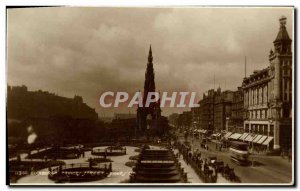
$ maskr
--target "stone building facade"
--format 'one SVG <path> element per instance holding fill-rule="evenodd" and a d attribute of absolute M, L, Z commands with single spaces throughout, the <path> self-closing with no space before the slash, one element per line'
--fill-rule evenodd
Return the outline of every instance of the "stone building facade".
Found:
<path fill-rule="evenodd" d="M 203 98 L 199 101 L 200 107 L 196 107 L 191 109 L 192 117 L 193 124 L 195 124 L 196 128 L 200 129 L 207 130 L 212 133 L 212 132 L 233 131 L 237 128 L 241 129 L 243 126 L 243 115 L 244 111 L 243 106 L 243 91 L 239 87 L 237 91 L 233 91 L 227 90 L 222 92 L 220 87 L 216 91 L 212 89 L 208 91 L 208 93 L 203 95 Z M 225 120 L 229 120 L 229 130 L 226 125 L 227 121 Z"/>
<path fill-rule="evenodd" d="M 209 89 L 207 95 L 203 94 L 203 99 L 199 101 L 200 107 L 199 106 L 200 112 L 199 110 L 200 118 L 199 116 L 200 124 L 200 128 L 208 131 L 209 132 L 213 132 L 214 130 L 214 106 L 216 91 L 213 89 L 210 90 Z"/>
<path fill-rule="evenodd" d="M 231 116 L 229 119 L 229 127 L 228 131 L 235 132 L 243 132 L 244 130 L 243 126 L 244 114 L 244 98 L 243 91 L 241 87 L 238 87 L 238 90 L 233 92 L 233 98 L 231 108 Z"/>
<path fill-rule="evenodd" d="M 231 109 L 232 105 L 234 92 L 229 90 L 228 90 L 221 92 L 221 88 L 218 88 L 215 98 L 214 103 L 214 131 L 216 132 L 220 132 L 224 130 L 226 130 L 226 118 L 227 118 L 231 117 L 231 113 L 232 113 Z"/>
<path fill-rule="evenodd" d="M 244 92 L 244 103 L 245 115 L 244 128 L 245 132 L 267 136 L 272 139 L 272 145 L 273 149 L 288 148 L 291 146 L 292 130 L 292 92 L 293 88 L 292 83 L 292 56 L 291 45 L 292 41 L 289 36 L 286 29 L 286 18 L 280 18 L 280 28 L 277 36 L 274 42 L 274 50 L 271 49 L 269 56 L 270 65 L 266 68 L 255 72 L 248 77 L 244 78 L 242 87 Z"/>

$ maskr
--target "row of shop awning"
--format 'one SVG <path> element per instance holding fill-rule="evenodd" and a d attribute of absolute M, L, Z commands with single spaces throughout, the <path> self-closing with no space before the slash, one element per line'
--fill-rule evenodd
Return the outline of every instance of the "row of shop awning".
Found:
<path fill-rule="evenodd" d="M 255 143 L 261 144 L 269 137 L 264 135 Z"/>
<path fill-rule="evenodd" d="M 231 134 L 229 138 L 232 139 L 237 140 L 243 135 L 239 133 L 233 133 L 232 136 Z"/>
<path fill-rule="evenodd" d="M 244 133 L 239 139 L 240 140 L 244 140 L 248 135 L 248 133 Z"/>
<path fill-rule="evenodd" d="M 232 133 L 231 132 L 227 132 L 224 137 L 227 138 L 229 138 Z"/>
<path fill-rule="evenodd" d="M 273 137 L 269 137 L 261 144 L 266 145 L 268 145 L 273 139 Z"/>
<path fill-rule="evenodd" d="M 269 137 L 264 135 L 256 134 L 255 135 L 247 133 L 239 134 L 241 133 L 235 133 L 227 132 L 224 137 L 227 139 L 239 140 L 249 142 L 251 142 L 264 145 L 268 145 L 273 139 L 273 137 Z"/>

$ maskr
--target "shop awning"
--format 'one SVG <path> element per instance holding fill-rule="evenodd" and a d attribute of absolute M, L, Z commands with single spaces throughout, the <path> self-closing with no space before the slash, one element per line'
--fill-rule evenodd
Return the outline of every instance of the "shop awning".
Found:
<path fill-rule="evenodd" d="M 247 137 L 244 137 L 243 141 L 246 141 L 251 135 L 249 133 L 245 136 Z"/>
<path fill-rule="evenodd" d="M 238 139 L 243 140 L 247 137 L 248 133 L 243 133 L 243 135 Z"/>
<path fill-rule="evenodd" d="M 236 133 L 233 134 L 228 138 L 236 140 L 240 137 L 242 136 L 242 134 Z"/>
<path fill-rule="evenodd" d="M 257 143 L 260 144 L 262 144 L 267 138 L 267 136 L 262 136 Z"/>
<path fill-rule="evenodd" d="M 263 143 L 263 145 L 268 145 L 273 139 L 273 137 L 268 137 Z"/>
<path fill-rule="evenodd" d="M 254 138 L 256 139 L 253 139 L 253 142 L 256 143 L 260 140 L 260 137 L 261 139 L 263 135 L 258 135 Z"/>
<path fill-rule="evenodd" d="M 252 142 L 252 140 L 258 135 L 253 135 L 249 134 L 245 140 L 246 141 Z"/>
<path fill-rule="evenodd" d="M 232 133 L 231 132 L 227 132 L 224 137 L 224 138 L 228 138 Z"/>

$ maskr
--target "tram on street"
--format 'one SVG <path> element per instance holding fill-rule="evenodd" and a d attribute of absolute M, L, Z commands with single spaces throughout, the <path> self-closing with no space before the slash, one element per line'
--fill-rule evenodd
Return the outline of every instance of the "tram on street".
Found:
<path fill-rule="evenodd" d="M 232 161 L 240 165 L 248 165 L 249 163 L 249 159 L 248 144 L 241 142 L 235 141 L 231 141 L 230 144 L 230 157 Z"/>

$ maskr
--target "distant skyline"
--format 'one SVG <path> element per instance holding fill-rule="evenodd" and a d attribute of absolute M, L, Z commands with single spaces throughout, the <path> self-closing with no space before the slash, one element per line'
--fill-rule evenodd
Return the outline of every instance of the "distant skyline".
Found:
<path fill-rule="evenodd" d="M 197 100 L 200 100 L 207 90 L 220 87 L 224 89 L 235 90 L 240 86 L 245 75 L 244 62 L 245 56 L 247 56 L 247 77 L 255 70 L 264 68 L 269 65 L 268 56 L 279 29 L 279 19 L 283 14 L 287 19 L 287 31 L 293 41 L 293 8 L 193 8 L 112 8 L 80 7 L 54 7 L 46 8 L 7 9 L 7 83 L 12 86 L 21 85 L 26 85 L 31 92 L 39 89 L 67 97 L 82 96 L 84 101 L 98 112 L 99 117 L 112 116 L 116 113 L 134 113 L 136 109 L 127 107 L 104 109 L 98 104 L 101 93 L 108 91 L 125 91 L 132 93 L 143 89 L 149 46 L 152 45 L 156 90 L 172 92 L 177 91 L 186 91 L 197 92 Z M 168 115 L 174 112 L 181 112 L 188 109 L 162 108 L 162 115 Z"/>

